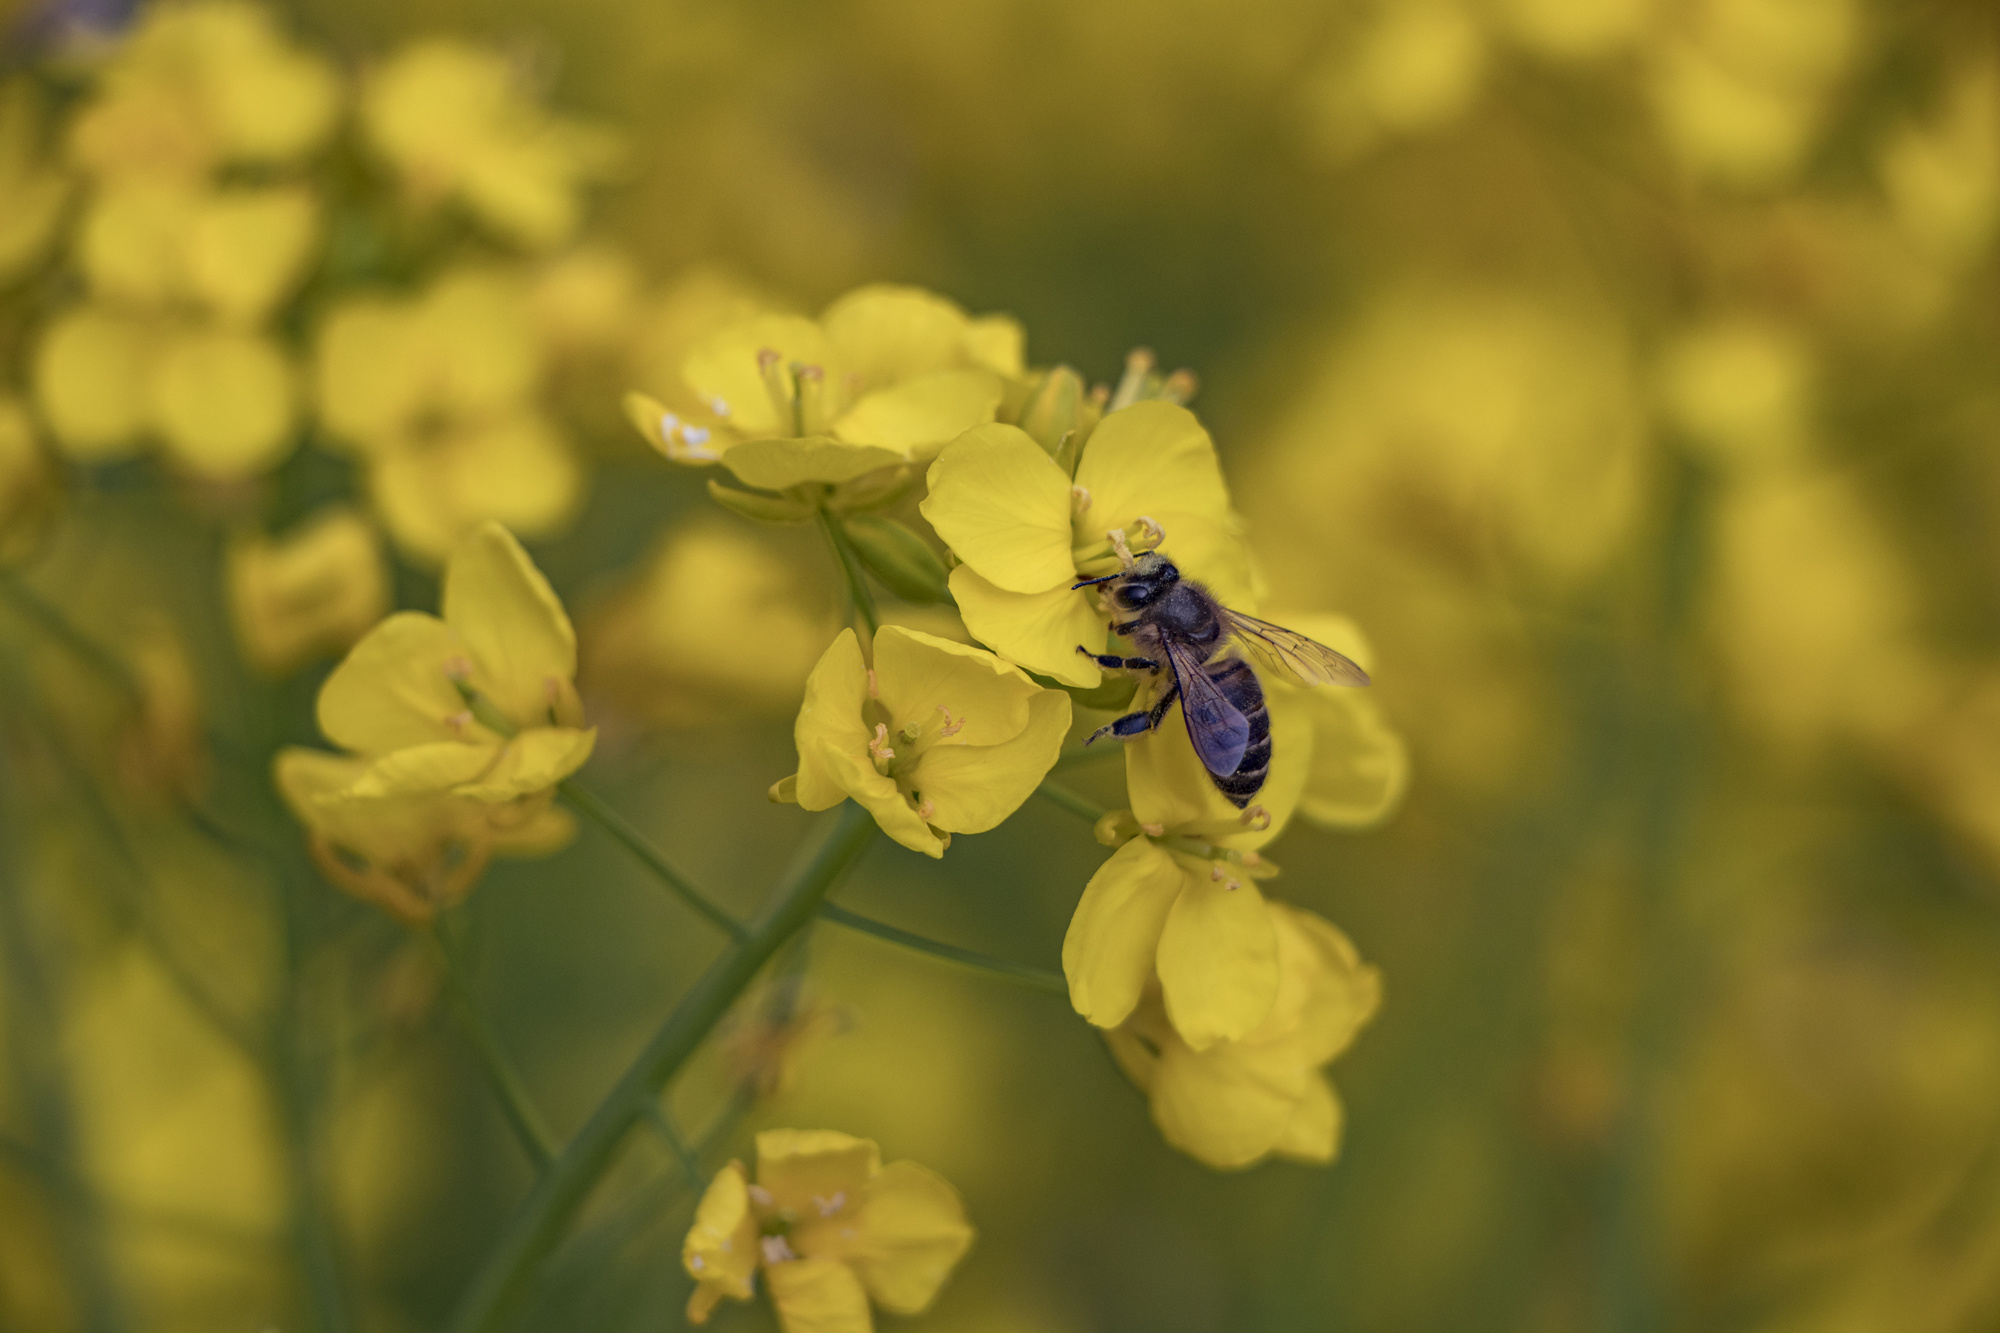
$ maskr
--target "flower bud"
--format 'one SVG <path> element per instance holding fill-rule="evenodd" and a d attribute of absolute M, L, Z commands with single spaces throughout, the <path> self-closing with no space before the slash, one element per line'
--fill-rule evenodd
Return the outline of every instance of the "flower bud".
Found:
<path fill-rule="evenodd" d="M 889 591 L 909 602 L 924 604 L 950 600 L 946 571 L 940 559 L 916 533 L 894 520 L 879 518 L 857 518 L 844 521 L 842 529 L 864 564 Z"/>
<path fill-rule="evenodd" d="M 738 514 L 756 521 L 776 523 L 802 523 L 811 520 L 813 511 L 810 506 L 783 497 L 730 487 L 712 479 L 708 483 L 709 493 L 718 503 Z"/>

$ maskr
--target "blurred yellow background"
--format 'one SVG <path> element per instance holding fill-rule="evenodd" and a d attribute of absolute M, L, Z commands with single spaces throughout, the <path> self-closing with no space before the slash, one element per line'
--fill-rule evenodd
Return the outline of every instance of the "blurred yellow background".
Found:
<path fill-rule="evenodd" d="M 0 153 L 0 544 L 30 543 L 17 577 L 123 656 L 147 703 L 130 718 L 18 607 L 0 617 L 5 1112 L 0 1141 L 0 1327 L 60 1330 L 301 1328 L 284 1117 L 317 1118 L 355 1328 L 438 1328 L 529 1176 L 414 938 L 344 899 L 287 928 L 258 907 L 268 853 L 231 840 L 271 799 L 239 757 L 267 739 L 312 742 L 311 701 L 333 654 L 387 606 L 432 607 L 438 558 L 475 508 L 520 530 L 579 622 L 599 787 L 736 910 L 751 911 L 804 825 L 763 791 L 792 767 L 791 710 L 839 607 L 811 536 L 744 524 L 630 435 L 617 406 L 629 386 L 671 396 L 693 327 L 753 298 L 810 311 L 863 282 L 912 282 L 1024 323 L 1030 361 L 1113 381 L 1132 346 L 1199 373 L 1198 399 L 1270 586 L 1267 615 L 1348 614 L 1372 640 L 1377 696 L 1411 748 L 1408 799 L 1380 829 L 1290 832 L 1278 848 L 1286 897 L 1337 922 L 1384 975 L 1384 1008 L 1337 1071 L 1348 1117 L 1339 1161 L 1214 1173 L 1166 1147 L 1097 1036 L 1062 1003 L 824 929 L 811 936 L 810 999 L 831 1014 L 751 1125 L 837 1125 L 938 1169 L 963 1192 L 981 1238 L 922 1328 L 987 1333 L 1461 1329 L 1950 1333 L 2000 1324 L 2000 352 L 1993 241 L 2000 210 L 2000 11 L 1975 0 L 1166 0 L 294 2 L 269 13 L 340 80 L 370 79 L 380 137 L 420 161 L 480 90 L 477 68 L 390 106 L 386 62 L 429 38 L 471 42 L 540 113 L 533 149 L 430 184 L 489 219 L 498 243 L 415 222 L 371 258 L 367 217 L 313 214 L 323 265 L 273 258 L 269 281 L 203 276 L 200 222 L 130 222 L 189 267 L 162 278 L 104 221 L 78 260 L 128 324 L 82 310 L 30 214 L 77 218 L 54 135 L 129 15 L 113 0 L 10 6 Z M 559 1134 L 582 1120 L 712 946 L 607 843 L 586 837 L 554 859 L 496 864 L 460 924 L 484 1002 Z M 1050 968 L 1100 847 L 1064 812 L 1035 803 L 940 864 L 877 846 L 841 900 L 911 929 Z M 664 1149 L 638 1136 L 520 1326 L 604 1330 L 678 1326 L 687 1210 Z M 232 1007 L 308 1007 L 305 1086 L 277 1100 L 171 975 L 190 966 Z M 218 167 L 214 189 L 334 195 L 362 167 L 339 147 L 312 164 Z M 344 265 L 390 279 L 343 363 L 298 321 L 336 305 Z M 433 403 L 381 389 L 398 363 L 465 356 L 470 389 Z M 339 495 L 355 505 L 308 554 L 257 548 L 246 517 L 274 531 Z M 324 568 L 359 601 L 288 628 L 276 586 Z M 247 134 L 317 112 L 288 84 L 246 93 Z M 717 1051 L 673 1101 L 698 1126 L 727 1099 Z M 270 360 L 270 423 L 207 409 Z M 121 408 L 117 388 L 178 356 L 191 386 Z M 146 117 L 104 154 L 166 152 Z M 451 441 L 418 464 L 390 440 L 421 428 Z M 1089 766 L 1066 780 L 1115 806 L 1115 778 Z M 222 828 L 193 828 L 175 797 L 192 790 Z M 310 985 L 280 985 L 303 935 Z"/>

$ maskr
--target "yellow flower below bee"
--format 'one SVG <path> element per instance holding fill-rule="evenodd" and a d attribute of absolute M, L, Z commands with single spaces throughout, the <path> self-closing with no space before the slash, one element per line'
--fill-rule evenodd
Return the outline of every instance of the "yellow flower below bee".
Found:
<path fill-rule="evenodd" d="M 694 464 L 723 463 L 743 484 L 776 492 L 811 483 L 838 485 L 882 468 L 920 461 L 968 428 L 993 420 L 1003 395 L 1003 379 L 1022 372 L 1022 336 L 1018 324 L 1004 316 L 971 317 L 953 303 L 918 288 L 871 285 L 839 297 L 816 321 L 794 315 L 759 313 L 731 322 L 693 343 L 681 370 L 700 412 L 678 413 L 643 393 L 627 397 L 628 414 L 644 438 L 673 461 Z"/>
<path fill-rule="evenodd" d="M 983 425 L 950 442 L 931 466 L 922 514 L 962 562 L 951 574 L 951 589 L 969 632 L 1009 660 L 1068 685 L 1091 689 L 1101 682 L 1101 668 L 1075 650 L 1079 644 L 1097 648 L 1105 642 L 1107 621 L 1092 590 L 1072 590 L 1077 580 L 1113 573 L 1120 567 L 1112 532 L 1122 533 L 1130 545 L 1157 545 L 1163 532 L 1173 559 L 1190 576 L 1201 580 L 1228 605 L 1251 610 L 1253 574 L 1210 438 L 1190 411 L 1167 401 L 1143 401 L 1110 413 L 1092 430 L 1072 479 L 1024 430 L 1005 424 Z"/>
<path fill-rule="evenodd" d="M 952 833 L 978 833 L 994 828 L 1020 807 L 1053 766 L 1070 723 L 1071 705 L 1065 693 L 1043 688 L 991 653 L 913 630 L 887 625 L 875 638 L 873 668 L 866 663 L 854 630 L 843 630 L 814 667 L 794 730 L 801 768 L 772 789 L 775 800 L 795 801 L 808 810 L 825 810 L 851 797 L 869 810 L 890 838 L 913 850 L 941 857 Z"/>
<path fill-rule="evenodd" d="M 704 1324 L 721 1299 L 752 1300 L 760 1271 L 785 1333 L 866 1333 L 873 1328 L 871 1304 L 896 1314 L 917 1314 L 928 1308 L 975 1236 L 955 1189 L 938 1175 L 910 1161 L 881 1164 L 877 1144 L 834 1131 L 771 1130 L 757 1135 L 756 1181 L 735 1161 L 718 1173 L 701 1200 L 683 1247 L 683 1266 L 697 1284 L 686 1311 L 691 1322 Z"/>
<path fill-rule="evenodd" d="M 1320 1070 L 1346 1049 L 1380 1004 L 1378 970 L 1361 962 L 1350 940 L 1333 925 L 1312 914 L 1275 901 L 1259 905 L 1268 913 L 1275 937 L 1279 987 L 1265 1019 L 1239 1038 L 1194 1048 L 1169 1019 L 1158 988 L 1149 988 L 1125 1023 L 1104 1035 L 1124 1072 L 1148 1095 L 1155 1122 L 1170 1145 L 1219 1170 L 1245 1167 L 1273 1154 L 1319 1165 L 1337 1156 L 1343 1119 L 1339 1098 Z"/>

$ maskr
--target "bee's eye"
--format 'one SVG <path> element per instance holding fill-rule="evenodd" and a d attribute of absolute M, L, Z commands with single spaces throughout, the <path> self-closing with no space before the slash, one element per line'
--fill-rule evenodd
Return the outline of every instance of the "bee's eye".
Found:
<path fill-rule="evenodd" d="M 1140 583 L 1126 583 L 1118 589 L 1117 598 L 1126 609 L 1137 609 L 1145 605 L 1151 598 L 1153 590 L 1151 585 Z"/>

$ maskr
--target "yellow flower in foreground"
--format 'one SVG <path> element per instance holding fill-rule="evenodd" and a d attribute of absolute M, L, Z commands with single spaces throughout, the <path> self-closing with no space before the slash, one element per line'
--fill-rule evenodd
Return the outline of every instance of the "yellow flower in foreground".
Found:
<path fill-rule="evenodd" d="M 388 579 L 375 530 L 357 514 L 343 507 L 324 511 L 278 539 L 257 534 L 237 541 L 229 549 L 226 575 L 232 618 L 247 659 L 269 673 L 283 673 L 320 652 L 348 647 L 382 616 L 389 600 Z"/>
<path fill-rule="evenodd" d="M 356 797 L 382 797 L 445 793 L 499 806 L 543 797 L 587 760 L 596 732 L 582 728 L 582 708 L 573 683 L 577 652 L 572 627 L 554 593 L 512 535 L 491 521 L 474 530 L 454 551 L 444 577 L 443 617 L 400 611 L 377 625 L 328 678 L 318 698 L 318 721 L 329 740 L 372 761 L 349 790 Z"/>
<path fill-rule="evenodd" d="M 315 370 L 318 405 L 327 428 L 367 458 L 371 496 L 392 535 L 403 547 L 437 560 L 481 520 L 494 519 L 530 537 L 552 533 L 569 520 L 581 498 L 584 478 L 576 458 L 537 403 L 545 367 L 526 283 L 510 270 L 467 268 L 447 273 L 412 301 L 369 296 L 348 300 L 334 311 L 319 332 Z"/>
<path fill-rule="evenodd" d="M 581 216 L 581 187 L 604 174 L 615 153 L 605 132 L 550 115 L 528 95 L 503 54 L 459 41 L 435 38 L 410 45 L 370 76 L 362 97 L 362 122 L 374 146 L 400 172 L 411 195 L 424 205 L 455 199 L 501 234 L 522 245 L 537 249 L 560 243 L 573 233 Z"/>
<path fill-rule="evenodd" d="M 772 789 L 774 797 L 820 811 L 851 797 L 868 809 L 889 836 L 910 849 L 941 857 L 952 833 L 977 833 L 996 827 L 1023 803 L 1053 766 L 1070 723 L 1070 701 L 1065 693 L 1040 688 L 1021 671 L 985 651 L 899 627 L 887 626 L 875 637 L 875 666 L 867 666 L 854 631 L 844 629 L 814 667 L 794 730 L 801 769 Z"/>
<path fill-rule="evenodd" d="M 1026 432 L 1005 424 L 984 425 L 953 440 L 932 464 L 922 513 L 962 562 L 951 574 L 951 589 L 970 633 L 1012 661 L 1069 685 L 1089 688 L 1101 683 L 1101 669 L 1075 648 L 1105 643 L 1107 621 L 1094 590 L 1072 590 L 1077 580 L 1116 572 L 1120 564 L 1108 533 L 1121 532 L 1133 544 L 1157 545 L 1161 530 L 1175 564 L 1233 607 L 1253 611 L 1250 563 L 1210 439 L 1191 412 L 1170 402 L 1144 401 L 1108 414 L 1089 436 L 1073 480 Z"/>
<path fill-rule="evenodd" d="M 628 397 L 628 413 L 647 440 L 673 461 L 698 464 L 721 461 L 742 483 L 774 492 L 809 483 L 840 484 L 876 470 L 919 460 L 971 427 L 993 420 L 1002 398 L 1002 377 L 1021 373 L 1021 329 L 1007 316 L 970 317 L 954 303 L 916 288 L 870 285 L 838 298 L 817 320 L 766 312 L 733 322 L 696 343 L 683 365 L 683 378 L 704 410 L 689 418 L 642 394 Z"/>
<path fill-rule="evenodd" d="M 955 1189 L 938 1175 L 912 1162 L 880 1163 L 877 1144 L 834 1131 L 771 1130 L 758 1134 L 756 1184 L 737 1161 L 721 1170 L 705 1192 L 683 1247 L 683 1267 L 698 1284 L 686 1311 L 691 1322 L 704 1323 L 722 1298 L 750 1301 L 761 1269 L 785 1333 L 867 1333 L 873 1326 L 870 1304 L 898 1314 L 918 1314 L 929 1306 L 974 1237 Z"/>
<path fill-rule="evenodd" d="M 1258 851 L 1281 832 L 1301 797 L 1310 753 L 1311 724 L 1297 698 L 1275 694 L 1269 699 L 1273 756 L 1271 772 L 1256 805 L 1239 812 L 1215 789 L 1174 712 L 1160 729 L 1127 742 L 1127 771 L 1132 813 L 1103 821 L 1101 838 L 1129 838 L 1093 876 L 1080 899 L 1064 942 L 1063 963 L 1076 1011 L 1101 1028 L 1126 1023 L 1157 974 L 1166 1014 L 1194 1050 L 1246 1036 L 1267 1020 L 1279 991 L 1278 941 L 1256 881 L 1277 873 Z"/>
<path fill-rule="evenodd" d="M 200 3 L 151 6 L 102 72 L 95 95 L 74 123 L 70 149 L 80 165 L 101 178 L 142 176 L 191 179 L 229 163 L 277 164 L 292 161 L 316 146 L 332 128 L 339 105 L 339 85 L 326 61 L 292 45 L 276 28 L 268 9 L 240 0 L 206 0 Z"/>
<path fill-rule="evenodd" d="M 1277 997 L 1265 1020 L 1239 1040 L 1217 1042 L 1199 1051 L 1189 1045 L 1169 1020 L 1157 989 L 1149 990 L 1129 1020 L 1105 1037 L 1122 1068 L 1149 1096 L 1154 1120 L 1169 1143 L 1210 1166 L 1227 1169 L 1247 1166 L 1272 1153 L 1312 1163 L 1329 1163 L 1338 1152 L 1342 1120 L 1340 1100 L 1320 1069 L 1343 1051 L 1380 1004 L 1378 971 L 1361 962 L 1350 940 L 1333 925 L 1310 913 L 1273 901 L 1265 905 L 1275 931 L 1280 981 Z"/>

